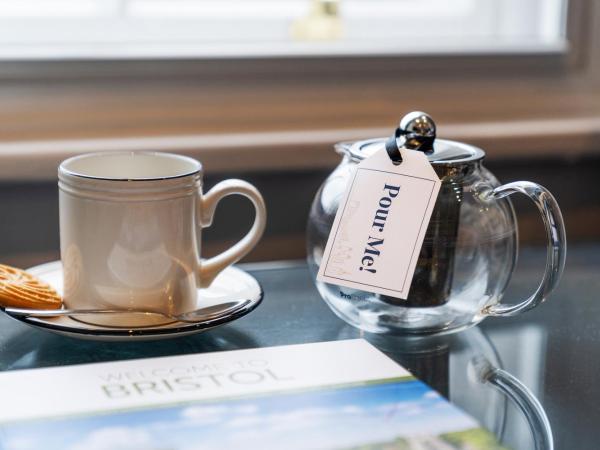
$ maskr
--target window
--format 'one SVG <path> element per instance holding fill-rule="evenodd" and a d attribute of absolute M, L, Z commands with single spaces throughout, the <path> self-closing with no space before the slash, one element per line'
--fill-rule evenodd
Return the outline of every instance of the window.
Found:
<path fill-rule="evenodd" d="M 0 60 L 141 59 L 305 56 L 362 55 L 382 55 L 504 53 L 538 53 L 559 52 L 565 49 L 566 0 L 0 0 Z"/>

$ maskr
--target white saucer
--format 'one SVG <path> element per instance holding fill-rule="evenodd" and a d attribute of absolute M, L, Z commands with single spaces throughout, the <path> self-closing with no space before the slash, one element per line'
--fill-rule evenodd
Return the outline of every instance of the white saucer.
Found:
<path fill-rule="evenodd" d="M 195 323 L 174 322 L 162 325 L 130 328 L 113 328 L 85 323 L 66 316 L 46 318 L 24 317 L 6 314 L 33 327 L 58 334 L 81 339 L 111 341 L 157 340 L 183 336 L 201 332 L 232 321 L 249 313 L 259 305 L 263 297 L 262 288 L 256 279 L 241 269 L 234 267 L 228 267 L 215 279 L 209 288 L 198 290 L 198 308 L 206 307 L 232 301 L 245 300 L 251 300 L 248 304 L 228 315 L 211 320 Z M 26 271 L 47 282 L 60 293 L 62 291 L 63 277 L 62 265 L 59 260 L 34 267 Z"/>

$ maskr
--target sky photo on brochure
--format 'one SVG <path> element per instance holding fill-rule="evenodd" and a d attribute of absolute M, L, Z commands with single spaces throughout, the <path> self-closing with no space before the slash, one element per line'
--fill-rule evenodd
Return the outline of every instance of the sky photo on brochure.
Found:
<path fill-rule="evenodd" d="M 161 450 L 166 449 L 189 450 L 207 450 L 228 448 L 305 450 L 312 449 L 369 450 L 379 449 L 418 450 L 435 448 L 441 450 L 494 450 L 504 449 L 489 432 L 485 431 L 471 418 L 418 380 L 381 382 L 351 387 L 341 387 L 265 396 L 257 396 L 130 411 L 5 424 L 0 427 L 0 450 L 26 450 L 43 448 L 49 450 Z"/>

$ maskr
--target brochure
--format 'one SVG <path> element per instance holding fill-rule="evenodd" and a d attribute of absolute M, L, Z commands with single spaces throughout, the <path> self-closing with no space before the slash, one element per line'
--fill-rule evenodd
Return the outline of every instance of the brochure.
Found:
<path fill-rule="evenodd" d="M 418 450 L 425 449 L 454 450 L 505 449 L 472 418 L 452 405 L 366 341 L 351 340 L 199 354 L 4 372 L 0 374 L 0 449 L 121 450 L 279 449 L 294 450 L 325 449 L 363 450 L 380 449 Z"/>

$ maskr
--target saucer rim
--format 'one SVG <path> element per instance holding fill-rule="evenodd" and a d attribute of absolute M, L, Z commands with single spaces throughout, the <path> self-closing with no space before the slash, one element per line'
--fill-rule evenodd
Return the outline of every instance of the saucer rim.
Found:
<path fill-rule="evenodd" d="M 161 337 L 182 334 L 191 334 L 211 329 L 238 319 L 250 313 L 260 305 L 264 297 L 264 290 L 260 282 L 254 277 L 239 267 L 230 266 L 223 270 L 240 272 L 251 278 L 258 288 L 258 294 L 256 298 L 247 298 L 251 302 L 246 306 L 221 317 L 210 320 L 193 323 L 175 321 L 170 324 L 165 324 L 158 326 L 147 326 L 120 328 L 104 327 L 100 325 L 92 325 L 99 328 L 87 328 L 88 324 L 72 319 L 70 320 L 83 326 L 70 326 L 50 322 L 39 318 L 13 315 L 5 311 L 5 307 L 0 307 L 1 311 L 11 318 L 36 328 L 71 336 L 90 337 L 122 338 Z M 53 261 L 32 267 L 26 270 L 32 273 L 41 273 L 53 270 L 62 270 L 62 267 L 58 269 L 54 266 L 62 266 L 62 261 Z M 182 326 L 165 326 L 179 323 Z"/>

